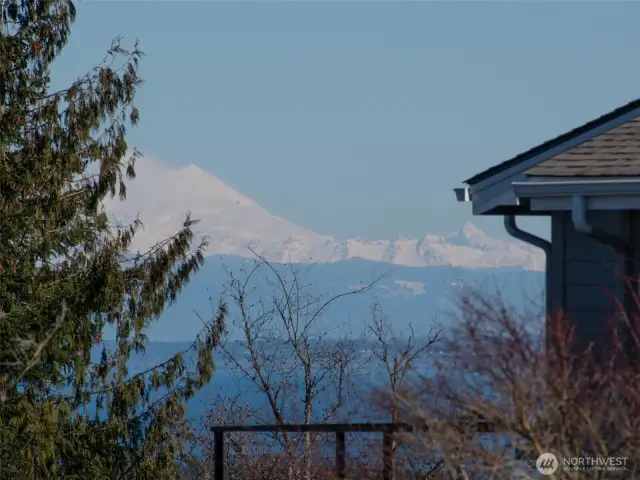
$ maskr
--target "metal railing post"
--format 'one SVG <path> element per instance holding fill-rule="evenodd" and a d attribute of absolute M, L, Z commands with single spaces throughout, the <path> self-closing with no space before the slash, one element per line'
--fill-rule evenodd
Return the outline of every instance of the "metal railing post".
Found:
<path fill-rule="evenodd" d="M 336 456 L 335 460 L 336 464 L 336 472 L 337 478 L 342 479 L 346 479 L 346 452 L 345 435 L 344 431 L 336 431 L 335 435 L 336 439 Z"/>
<path fill-rule="evenodd" d="M 385 431 L 383 435 L 383 474 L 382 476 L 383 480 L 394 480 L 394 475 L 395 465 L 393 451 L 393 432 Z"/>
<path fill-rule="evenodd" d="M 225 480 L 224 471 L 224 431 L 214 431 L 214 480 Z"/>

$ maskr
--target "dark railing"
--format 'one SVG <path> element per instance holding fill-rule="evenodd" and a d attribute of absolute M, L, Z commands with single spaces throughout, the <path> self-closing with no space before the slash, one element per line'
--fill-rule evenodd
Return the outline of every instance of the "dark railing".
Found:
<path fill-rule="evenodd" d="M 345 434 L 353 432 L 372 433 L 383 433 L 382 443 L 383 465 L 382 480 L 392 480 L 395 467 L 395 460 L 392 450 L 393 434 L 397 432 L 410 432 L 420 430 L 424 431 L 428 428 L 422 424 L 417 426 L 404 423 L 349 423 L 345 424 L 311 424 L 259 425 L 219 426 L 211 427 L 214 434 L 214 480 L 224 480 L 224 433 L 229 432 L 287 432 L 304 433 L 308 432 L 319 433 L 335 433 L 335 472 L 338 479 L 346 479 L 346 449 Z M 473 430 L 478 433 L 490 433 L 494 430 L 484 422 L 475 422 L 478 427 Z"/>

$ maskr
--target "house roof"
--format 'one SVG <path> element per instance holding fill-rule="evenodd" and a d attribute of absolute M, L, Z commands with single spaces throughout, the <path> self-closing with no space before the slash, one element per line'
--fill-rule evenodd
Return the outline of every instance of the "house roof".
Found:
<path fill-rule="evenodd" d="M 526 175 L 537 176 L 580 176 L 584 177 L 605 176 L 632 176 L 640 175 L 640 119 L 636 118 L 591 139 L 565 152 L 548 159 L 525 172 Z M 465 183 L 474 184 L 571 140 L 634 110 L 640 108 L 640 99 L 636 99 L 598 118 L 543 143 L 469 178 Z"/>
<path fill-rule="evenodd" d="M 525 171 L 525 175 L 532 176 L 561 177 L 640 176 L 640 118 L 636 118 L 597 136 L 556 156 L 552 157 Z"/>

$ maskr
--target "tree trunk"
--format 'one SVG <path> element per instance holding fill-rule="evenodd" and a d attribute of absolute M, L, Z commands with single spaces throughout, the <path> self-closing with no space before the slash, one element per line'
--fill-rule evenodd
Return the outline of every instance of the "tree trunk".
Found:
<path fill-rule="evenodd" d="M 308 362 L 305 366 L 305 401 L 304 414 L 305 424 L 310 424 L 312 420 L 313 400 L 313 391 L 311 373 L 311 366 Z M 303 456 L 304 465 L 303 480 L 311 480 L 311 433 L 306 431 L 304 442 L 304 458 Z"/>
<path fill-rule="evenodd" d="M 391 415 L 391 420 L 394 424 L 399 422 L 399 412 L 398 401 L 395 382 L 393 384 Z M 391 446 L 390 453 L 391 463 L 395 468 L 396 463 L 396 453 L 397 447 L 396 436 L 393 432 L 391 435 Z M 395 480 L 395 469 L 394 467 L 391 472 L 391 476 L 390 480 Z"/>

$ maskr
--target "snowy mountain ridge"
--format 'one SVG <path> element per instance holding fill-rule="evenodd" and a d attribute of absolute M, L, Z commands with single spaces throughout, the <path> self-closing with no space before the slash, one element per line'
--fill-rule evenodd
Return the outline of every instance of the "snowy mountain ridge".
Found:
<path fill-rule="evenodd" d="M 246 246 L 250 246 L 271 261 L 297 263 L 336 262 L 357 258 L 406 266 L 420 267 L 442 265 L 471 268 L 521 267 L 528 270 L 544 270 L 544 258 L 542 252 L 531 246 L 518 242 L 507 242 L 490 237 L 468 222 L 458 231 L 442 236 L 427 234 L 419 239 L 407 239 L 400 236 L 390 240 L 338 239 L 302 228 L 270 213 L 257 203 L 226 185 L 214 175 L 192 165 L 181 168 L 171 168 L 152 158 L 142 157 L 136 165 L 137 177 L 128 189 L 126 202 L 112 199 L 105 202 L 105 209 L 111 217 L 122 223 L 130 223 L 138 214 L 146 227 L 135 237 L 133 249 L 142 251 L 154 243 L 173 234 L 180 226 L 187 211 L 200 221 L 195 230 L 196 236 L 208 235 L 211 243 L 206 255 L 229 255 L 248 257 L 252 255 Z"/>

